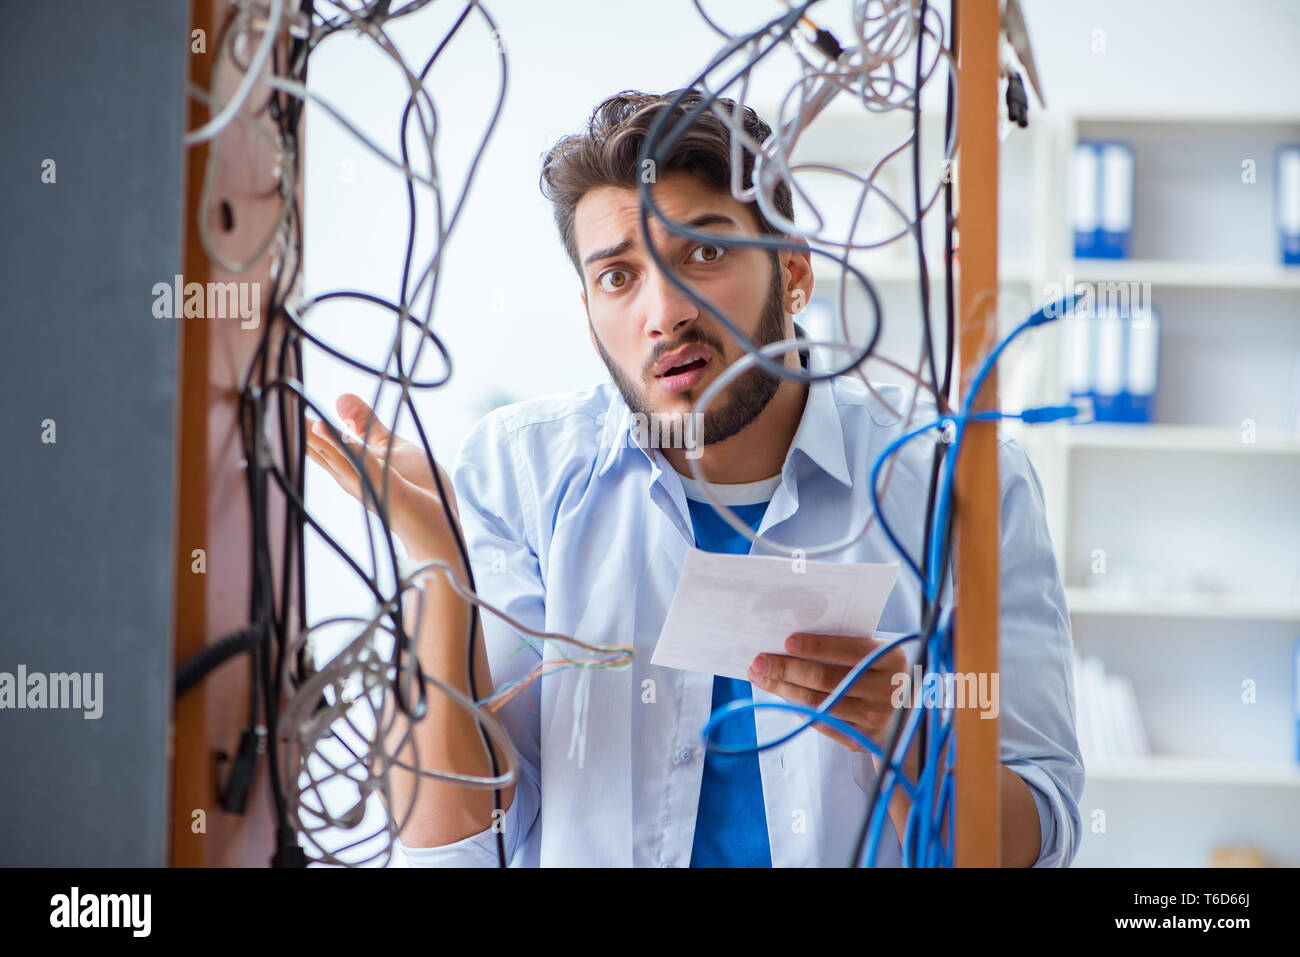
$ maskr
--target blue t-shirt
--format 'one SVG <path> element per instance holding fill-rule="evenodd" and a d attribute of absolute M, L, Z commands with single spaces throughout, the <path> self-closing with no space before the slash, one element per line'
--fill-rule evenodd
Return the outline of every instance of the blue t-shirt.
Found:
<path fill-rule="evenodd" d="M 690 867 L 772 867 L 759 763 L 757 753 L 725 754 L 706 751 Z M 727 524 L 710 503 L 687 498 L 697 546 L 706 551 L 748 555 L 752 542 Z M 753 712 L 728 718 L 718 730 L 715 741 L 727 747 L 756 746 L 757 738 Z M 712 697 L 713 711 L 732 700 L 752 700 L 752 685 L 747 681 L 715 676 Z M 756 532 L 768 505 L 765 501 L 755 504 L 728 506 Z"/>

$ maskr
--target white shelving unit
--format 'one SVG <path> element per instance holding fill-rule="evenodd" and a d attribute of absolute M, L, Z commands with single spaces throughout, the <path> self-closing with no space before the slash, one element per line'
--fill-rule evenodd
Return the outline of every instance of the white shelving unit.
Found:
<path fill-rule="evenodd" d="M 1021 436 L 1039 468 L 1071 613 L 1076 649 L 1132 680 L 1153 753 L 1147 758 L 1091 759 L 1081 810 L 1084 828 L 1078 866 L 1206 865 L 1216 844 L 1248 844 L 1260 849 L 1270 864 L 1300 865 L 1300 766 L 1290 705 L 1292 644 L 1300 634 L 1300 440 L 1287 407 L 1288 373 L 1300 355 L 1300 269 L 1281 267 L 1272 226 L 1274 149 L 1280 142 L 1300 140 L 1300 117 L 1073 117 L 1056 129 L 1053 170 L 1056 195 L 1068 197 L 1069 153 L 1077 137 L 1131 142 L 1137 155 L 1133 259 L 1116 261 L 1073 259 L 1065 198 L 1051 205 L 1049 282 L 1147 283 L 1162 319 L 1157 421 L 1151 425 L 1086 425 Z M 1051 337 L 1037 368 L 1059 397 L 1059 342 Z M 1242 161 L 1255 159 L 1256 183 L 1242 183 Z"/>
<path fill-rule="evenodd" d="M 1066 588 L 1066 595 L 1071 613 L 1076 616 L 1085 616 L 1125 618 L 1140 617 L 1201 619 L 1239 621 L 1293 622 L 1300 627 L 1300 601 L 1283 598 L 1270 599 L 1252 596 L 1223 595 L 1203 596 L 1171 594 L 1162 595 L 1130 590 L 1116 590 L 1100 588 Z"/>
<path fill-rule="evenodd" d="M 1089 282 L 1151 282 L 1153 286 L 1198 289 L 1275 290 L 1293 291 L 1300 290 L 1300 275 L 1294 267 L 1247 264 L 1188 262 L 1170 262 L 1155 260 L 1072 260 L 1070 267 L 1076 279 Z"/>
<path fill-rule="evenodd" d="M 1254 433 L 1250 441 L 1244 441 L 1241 434 L 1224 428 L 1190 425 L 1165 425 L 1157 424 L 1136 426 L 1125 424 L 1110 425 L 1098 423 L 1087 428 L 1071 429 L 1063 437 L 1063 444 L 1074 449 L 1090 448 L 1207 453 L 1223 455 L 1254 455 L 1277 454 L 1300 456 L 1300 434 L 1276 432 Z"/>
<path fill-rule="evenodd" d="M 1257 763 L 1234 761 L 1159 756 L 1142 759 L 1111 759 L 1095 761 L 1089 769 L 1089 776 L 1092 780 L 1119 783 L 1168 783 L 1229 787 L 1251 786 L 1258 787 L 1300 788 L 1300 769 L 1271 763 Z"/>
<path fill-rule="evenodd" d="M 1217 844 L 1255 845 L 1272 865 L 1300 866 L 1300 767 L 1292 708 L 1292 645 L 1300 635 L 1300 433 L 1287 400 L 1300 359 L 1300 269 L 1280 266 L 1273 223 L 1273 151 L 1281 142 L 1300 141 L 1300 116 L 1044 116 L 1003 141 L 1000 183 L 1000 326 L 1007 331 L 1070 281 L 1148 283 L 1163 323 L 1155 424 L 1024 427 L 1008 421 L 1002 427 L 1025 445 L 1040 475 L 1078 650 L 1132 680 L 1153 756 L 1140 759 L 1091 759 L 1081 810 L 1084 832 L 1076 866 L 1205 866 Z M 1132 260 L 1075 260 L 1068 217 L 1071 148 L 1079 137 L 1126 140 L 1138 158 Z M 903 238 L 887 252 L 855 251 L 851 261 L 870 276 L 885 311 L 881 350 L 899 361 L 920 355 L 916 258 L 911 241 Z M 999 369 L 1002 406 L 1007 409 L 1062 400 L 1058 331 L 1046 325 L 1007 352 Z M 869 117 L 847 110 L 822 116 L 805 137 L 808 156 L 849 166 L 905 139 L 910 120 Z M 941 212 L 926 219 L 934 328 L 942 329 Z M 942 116 L 923 118 L 922 169 L 941 169 Z M 815 255 L 816 295 L 838 299 L 839 268 Z M 882 184 L 896 197 L 910 197 L 910 158 L 903 152 Z M 851 334 L 869 332 L 865 296 L 851 284 L 847 297 Z M 849 192 L 814 192 L 819 208 L 853 209 Z M 867 370 L 873 379 L 907 382 L 879 364 Z M 1255 160 L 1255 183 L 1241 181 L 1245 159 Z M 838 328 L 809 329 L 816 338 L 840 338 Z"/>

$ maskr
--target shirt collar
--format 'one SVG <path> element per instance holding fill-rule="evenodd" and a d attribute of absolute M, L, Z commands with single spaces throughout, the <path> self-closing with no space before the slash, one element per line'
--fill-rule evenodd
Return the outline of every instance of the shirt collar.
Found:
<path fill-rule="evenodd" d="M 795 452 L 800 452 L 844 486 L 851 488 L 853 484 L 847 464 L 843 428 L 831 380 L 820 380 L 809 384 L 807 399 L 801 420 L 791 445 L 786 468 L 791 468 Z"/>
<path fill-rule="evenodd" d="M 832 380 L 820 380 L 809 384 L 804 411 L 787 456 L 785 471 L 791 467 L 795 452 L 801 453 L 846 487 L 853 487 L 846 459 L 843 430 L 832 386 Z M 653 469 L 657 465 L 649 451 L 636 442 L 632 429 L 631 412 L 617 389 L 613 389 L 610 402 L 605 413 L 600 448 L 607 450 L 595 475 L 602 476 L 613 467 L 620 454 L 634 449 L 649 461 Z M 809 366 L 809 352 L 800 349 L 801 363 L 806 371 Z M 794 327 L 797 337 L 808 339 L 806 332 L 796 323 Z"/>

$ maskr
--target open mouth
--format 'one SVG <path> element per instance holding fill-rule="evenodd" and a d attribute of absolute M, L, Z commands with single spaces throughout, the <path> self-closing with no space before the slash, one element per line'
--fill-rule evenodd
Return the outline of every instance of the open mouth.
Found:
<path fill-rule="evenodd" d="M 700 357 L 688 362 L 673 367 L 661 374 L 661 378 L 666 378 L 687 373 L 704 367 L 708 361 L 706 358 Z"/>
<path fill-rule="evenodd" d="M 661 389 L 673 394 L 685 392 L 699 386 L 707 373 L 707 367 L 711 364 L 708 356 L 699 356 L 671 367 L 656 377 Z"/>

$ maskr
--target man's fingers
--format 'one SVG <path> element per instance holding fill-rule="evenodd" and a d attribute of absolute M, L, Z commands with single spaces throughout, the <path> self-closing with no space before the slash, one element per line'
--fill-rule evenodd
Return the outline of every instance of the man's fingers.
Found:
<path fill-rule="evenodd" d="M 333 447 L 328 445 L 309 445 L 306 451 L 307 456 L 325 469 L 342 489 L 355 498 L 360 499 L 360 483 L 355 470 Z"/>
<path fill-rule="evenodd" d="M 337 471 L 333 459 L 338 453 L 324 440 L 317 436 L 309 436 L 308 443 L 305 451 L 308 458 L 320 465 L 333 475 Z"/>
<path fill-rule="evenodd" d="M 388 470 L 384 468 L 386 456 L 382 452 L 373 451 L 356 440 L 347 440 L 347 444 L 354 454 L 360 456 L 368 477 L 375 490 L 376 495 L 383 497 L 385 473 L 387 476 L 390 492 L 396 493 L 403 492 L 407 483 L 390 461 Z"/>
<path fill-rule="evenodd" d="M 798 633 L 787 637 L 785 644 L 787 650 L 798 656 L 842 665 L 853 666 L 876 647 L 871 638 Z"/>
<path fill-rule="evenodd" d="M 346 393 L 338 401 L 339 411 L 344 420 L 341 440 L 336 438 L 330 425 L 324 422 L 314 422 L 308 438 L 314 436 L 342 451 L 354 446 L 356 439 L 364 440 L 365 447 L 373 453 L 381 463 L 387 461 L 391 469 L 417 489 L 437 495 L 437 485 L 425 450 L 394 434 L 377 418 L 370 422 L 368 432 L 369 407 L 356 396 Z M 443 479 L 445 489 L 454 502 L 446 472 L 439 467 L 439 474 Z"/>
<path fill-rule="evenodd" d="M 332 434 L 328 425 L 318 421 L 313 426 L 308 436 L 308 447 L 316 449 L 332 463 L 336 471 L 342 469 L 355 472 L 352 456 L 360 457 L 373 481 L 377 473 L 370 470 L 381 464 L 370 449 L 355 439 L 344 436 L 337 438 Z"/>
<path fill-rule="evenodd" d="M 308 432 L 307 437 L 309 446 L 315 445 L 317 446 L 324 445 L 341 452 L 343 445 L 339 438 L 336 438 L 329 424 L 321 420 L 314 420 Z"/>
<path fill-rule="evenodd" d="M 851 669 L 844 665 L 836 665 L 796 657 L 764 653 L 756 657 L 754 667 L 765 666 L 766 672 L 754 672 L 762 676 L 828 693 L 835 689 Z M 888 697 L 893 684 L 891 676 L 869 668 L 855 680 L 845 697 L 870 698 Z"/>
<path fill-rule="evenodd" d="M 887 642 L 876 638 L 798 633 L 786 639 L 786 650 L 800 657 L 850 666 L 854 665 Z M 909 664 L 903 646 L 896 646 L 873 662 L 871 669 L 885 672 L 906 671 Z"/>
<path fill-rule="evenodd" d="M 317 434 L 316 438 L 309 437 L 307 454 L 329 470 L 341 487 L 355 498 L 362 500 L 363 488 L 351 457 L 331 440 L 325 439 Z M 381 457 L 354 440 L 345 440 L 347 448 L 360 457 L 365 468 L 367 477 L 374 488 L 376 496 L 383 497 L 383 461 Z M 403 493 L 407 483 L 393 467 L 388 470 L 390 492 Z M 366 495 L 366 506 L 373 509 L 373 499 Z"/>
<path fill-rule="evenodd" d="M 828 711 L 829 715 L 856 727 L 859 732 L 874 741 L 888 726 L 892 709 L 887 707 L 882 711 L 874 702 L 845 697 Z M 818 709 L 829 695 L 819 691 L 783 681 L 757 678 L 752 680 L 755 685 L 789 702 Z M 815 722 L 814 727 L 853 750 L 864 750 L 857 742 L 821 722 Z"/>
<path fill-rule="evenodd" d="M 342 452 L 345 447 L 358 447 L 362 444 L 358 440 L 365 437 L 365 424 L 364 419 L 360 422 L 344 421 L 344 429 L 338 431 L 337 436 L 331 425 L 322 420 L 314 420 L 308 432 L 308 441 L 316 438 Z M 387 447 L 386 434 L 381 434 L 372 426 L 371 433 L 364 447 L 382 454 Z"/>
<path fill-rule="evenodd" d="M 353 431 L 362 436 L 368 435 L 372 442 L 376 437 L 387 439 L 390 433 L 388 428 L 365 402 L 360 397 L 350 393 L 343 393 L 336 401 L 336 410 L 344 422 L 350 422 Z"/>
<path fill-rule="evenodd" d="M 754 674 L 773 680 L 787 682 L 822 692 L 830 692 L 838 685 L 848 671 L 847 667 L 781 655 L 759 654 L 750 668 Z"/>
<path fill-rule="evenodd" d="M 316 434 L 308 434 L 307 454 L 313 457 L 332 471 L 337 473 L 346 461 L 346 457 L 340 445 L 335 443 L 332 439 Z"/>
<path fill-rule="evenodd" d="M 749 677 L 752 683 L 763 689 L 788 701 L 814 708 L 818 707 L 828 695 L 824 692 L 793 683 L 756 674 L 751 669 Z"/>
<path fill-rule="evenodd" d="M 865 725 L 873 728 L 888 721 L 894 710 L 888 698 L 873 697 L 862 698 L 845 695 L 829 711 L 833 716 L 858 725 Z M 826 692 L 783 680 L 750 675 L 752 683 L 764 690 L 791 702 L 814 708 L 819 708 L 828 696 Z"/>

